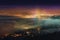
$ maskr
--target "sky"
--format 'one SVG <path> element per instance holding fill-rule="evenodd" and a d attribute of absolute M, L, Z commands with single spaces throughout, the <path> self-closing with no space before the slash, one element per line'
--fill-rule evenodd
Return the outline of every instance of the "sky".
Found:
<path fill-rule="evenodd" d="M 0 0 L 0 5 L 55 5 L 56 3 L 56 5 L 60 3 L 59 0 Z"/>
<path fill-rule="evenodd" d="M 56 13 L 59 13 L 57 14 L 58 15 L 60 12 L 59 11 L 60 11 L 60 5 L 59 4 L 60 4 L 60 2 L 58 0 L 41 0 L 39 1 L 39 0 L 0 0 L 0 15 L 20 16 L 19 17 L 23 17 L 23 16 L 26 18 L 27 16 L 24 16 L 24 15 L 27 15 L 27 13 L 25 14 L 20 12 L 20 11 L 23 11 L 23 10 L 25 11 L 25 10 L 28 10 L 28 11 L 26 11 L 27 12 L 29 11 L 28 15 L 30 15 L 30 17 L 28 17 L 28 18 L 32 17 L 33 18 L 33 16 L 31 16 L 31 15 L 34 15 L 35 16 L 37 13 L 32 13 L 32 11 L 35 11 L 36 12 L 38 10 L 42 11 L 42 12 L 47 13 L 47 12 L 52 14 L 52 13 L 55 13 L 56 14 Z M 53 12 L 52 11 L 53 11 Z M 42 14 L 42 13 L 41 14 Z M 24 15 L 23 14 L 24 14 Z"/>
<path fill-rule="evenodd" d="M 16 16 L 20 18 L 34 18 L 44 16 L 49 16 L 56 15 L 60 15 L 60 7 L 58 6 L 48 6 L 42 7 L 44 6 L 40 7 L 42 6 L 32 7 L 26 6 L 28 7 L 24 6 L 15 6 L 11 8 L 10 6 L 8 9 L 6 5 L 5 8 L 1 8 L 0 11 L 0 15 L 11 16 Z"/>
<path fill-rule="evenodd" d="M 0 5 L 3 6 L 1 5 L 6 6 L 33 6 L 40 5 L 38 6 L 43 5 L 49 5 L 47 6 L 51 5 L 53 6 L 54 5 L 59 5 L 60 3 L 60 1 L 58 0 L 0 0 Z"/>

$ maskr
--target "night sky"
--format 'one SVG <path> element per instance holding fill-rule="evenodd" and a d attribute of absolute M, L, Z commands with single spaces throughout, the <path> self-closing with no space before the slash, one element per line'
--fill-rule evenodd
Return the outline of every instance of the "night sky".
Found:
<path fill-rule="evenodd" d="M 0 5 L 25 5 L 23 6 L 29 5 L 33 5 L 31 6 L 36 5 L 59 5 L 60 3 L 60 1 L 58 0 L 0 0 Z"/>

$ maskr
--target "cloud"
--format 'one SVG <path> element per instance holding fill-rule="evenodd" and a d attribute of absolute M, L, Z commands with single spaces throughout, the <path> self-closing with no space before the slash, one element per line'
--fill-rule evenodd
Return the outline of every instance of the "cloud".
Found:
<path fill-rule="evenodd" d="M 47 33 L 51 33 L 55 32 L 60 31 L 60 19 L 54 19 L 51 18 L 43 20 L 40 22 L 40 27 L 42 28 L 41 33 L 44 33 L 42 32 Z"/>

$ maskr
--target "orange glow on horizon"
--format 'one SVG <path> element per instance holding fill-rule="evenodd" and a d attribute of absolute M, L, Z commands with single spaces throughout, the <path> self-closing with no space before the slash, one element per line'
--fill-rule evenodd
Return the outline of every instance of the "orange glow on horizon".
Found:
<path fill-rule="evenodd" d="M 51 10 L 48 9 L 44 10 L 46 9 L 41 10 L 40 8 L 37 8 L 33 9 L 10 9 L 4 10 L 0 10 L 0 15 L 11 16 L 16 16 L 20 18 L 37 18 L 35 17 L 40 18 L 43 16 L 51 16 L 56 15 L 60 15 L 60 10 L 55 10 L 55 11 L 51 9 Z"/>

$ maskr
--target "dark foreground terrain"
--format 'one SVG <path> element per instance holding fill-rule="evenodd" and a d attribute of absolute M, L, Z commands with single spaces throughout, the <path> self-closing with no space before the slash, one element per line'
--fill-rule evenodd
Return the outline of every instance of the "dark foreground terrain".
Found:
<path fill-rule="evenodd" d="M 23 34 L 19 36 L 17 34 L 14 36 L 8 35 L 10 36 L 0 37 L 0 40 L 60 40 L 60 32 L 54 32 L 55 33 L 42 34 L 44 35 L 39 34 L 35 35 L 37 34 L 33 34 L 27 35 L 29 34 Z"/>
<path fill-rule="evenodd" d="M 55 32 L 53 33 L 49 33 L 45 35 L 44 33 L 44 35 L 40 35 L 40 39 L 43 40 L 60 40 L 60 32 Z"/>
<path fill-rule="evenodd" d="M 40 40 L 40 34 L 38 33 L 32 32 L 34 33 L 24 32 L 17 32 L 19 33 L 15 33 L 3 36 L 0 37 L 0 40 Z"/>

